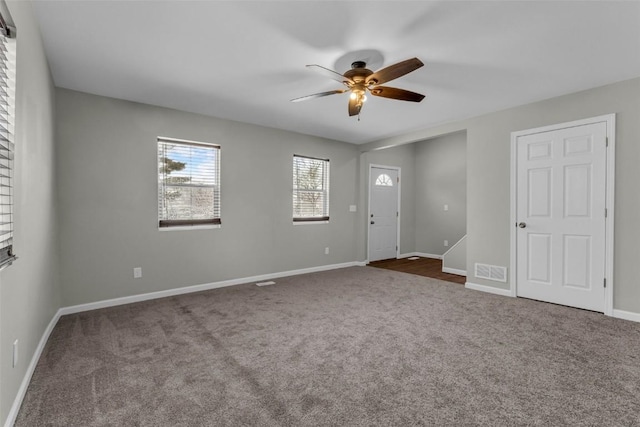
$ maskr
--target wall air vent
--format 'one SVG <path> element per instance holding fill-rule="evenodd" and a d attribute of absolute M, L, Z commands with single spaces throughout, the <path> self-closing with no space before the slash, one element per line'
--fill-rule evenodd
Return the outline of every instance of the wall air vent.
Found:
<path fill-rule="evenodd" d="M 490 280 L 503 282 L 507 281 L 507 267 L 489 265 L 487 264 L 475 263 L 475 277 Z"/>

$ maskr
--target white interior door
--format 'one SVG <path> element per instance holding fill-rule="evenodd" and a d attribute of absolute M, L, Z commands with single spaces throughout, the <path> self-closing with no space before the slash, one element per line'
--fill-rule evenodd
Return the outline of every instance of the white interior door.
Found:
<path fill-rule="evenodd" d="M 517 173 L 516 217 L 517 221 L 516 247 L 517 295 L 524 297 L 602 312 L 605 308 L 605 290 L 604 286 L 606 246 L 605 233 L 606 181 L 606 123 L 602 122 L 517 137 L 516 143 Z"/>
<path fill-rule="evenodd" d="M 398 170 L 379 167 L 371 167 L 370 174 L 370 184 L 369 241 L 369 261 L 373 261 L 394 258 L 397 256 L 397 236 L 398 214 Z"/>

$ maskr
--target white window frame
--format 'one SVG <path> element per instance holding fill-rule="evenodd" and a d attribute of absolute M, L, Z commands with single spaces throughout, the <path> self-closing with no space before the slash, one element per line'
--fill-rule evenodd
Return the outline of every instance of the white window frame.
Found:
<path fill-rule="evenodd" d="M 165 221 L 172 221 L 170 220 L 163 220 L 161 216 L 161 202 L 163 193 L 163 187 L 158 169 L 159 162 L 156 163 L 157 189 L 158 201 L 158 212 L 157 225 L 159 231 L 199 230 L 206 229 L 216 229 L 221 228 L 221 218 L 222 214 L 221 201 L 221 147 L 217 144 L 159 136 L 156 140 L 156 145 L 157 151 L 156 158 L 158 161 L 161 155 L 161 143 L 164 142 L 187 146 L 202 146 L 217 149 L 217 159 L 216 164 L 218 188 L 217 209 L 219 213 L 218 217 L 207 220 L 179 220 L 181 223 L 177 221 L 173 224 L 161 224 Z"/>
<path fill-rule="evenodd" d="M 294 154 L 292 164 L 293 179 L 292 196 L 292 209 L 293 225 L 313 224 L 328 224 L 330 219 L 329 213 L 330 205 L 330 193 L 329 189 L 330 177 L 330 160 L 328 159 L 314 157 L 304 155 Z M 324 193 L 324 207 L 322 216 L 295 216 L 295 200 L 296 192 L 301 191 L 310 191 L 308 190 L 297 188 L 296 175 L 296 158 L 299 158 L 323 162 L 323 188 L 316 191 Z"/>

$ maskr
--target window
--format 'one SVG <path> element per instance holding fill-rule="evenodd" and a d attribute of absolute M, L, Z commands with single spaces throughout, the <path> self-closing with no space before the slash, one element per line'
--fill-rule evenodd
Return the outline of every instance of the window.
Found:
<path fill-rule="evenodd" d="M 293 155 L 293 222 L 314 221 L 329 221 L 329 160 L 308 157 L 297 155 Z"/>
<path fill-rule="evenodd" d="M 376 187 L 377 186 L 393 186 L 393 182 L 389 175 L 385 174 L 380 174 L 377 178 L 375 182 Z"/>
<path fill-rule="evenodd" d="M 15 76 L 15 44 L 11 37 L 13 33 L 0 14 L 0 141 L 0 267 L 7 265 L 16 259 L 13 250 L 13 167 L 14 145 L 14 116 Z"/>
<path fill-rule="evenodd" d="M 200 225 L 214 225 L 221 224 L 220 211 L 220 146 L 212 144 L 164 138 L 158 138 L 159 227 L 193 226 Z"/>

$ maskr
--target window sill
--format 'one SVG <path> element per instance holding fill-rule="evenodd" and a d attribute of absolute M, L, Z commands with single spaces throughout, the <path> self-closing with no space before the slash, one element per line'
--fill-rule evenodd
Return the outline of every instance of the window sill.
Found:
<path fill-rule="evenodd" d="M 17 256 L 14 256 L 6 260 L 1 264 L 0 265 L 0 271 L 2 271 L 13 264 L 18 258 Z"/>
<path fill-rule="evenodd" d="M 217 229 L 221 228 L 221 224 L 213 224 L 209 225 L 205 225 L 183 226 L 162 227 L 158 227 L 158 231 L 181 231 L 196 230 L 213 229 Z"/>
<path fill-rule="evenodd" d="M 314 225 L 327 224 L 329 223 L 328 219 L 327 221 L 294 221 L 293 224 L 294 226 L 303 225 Z"/>

